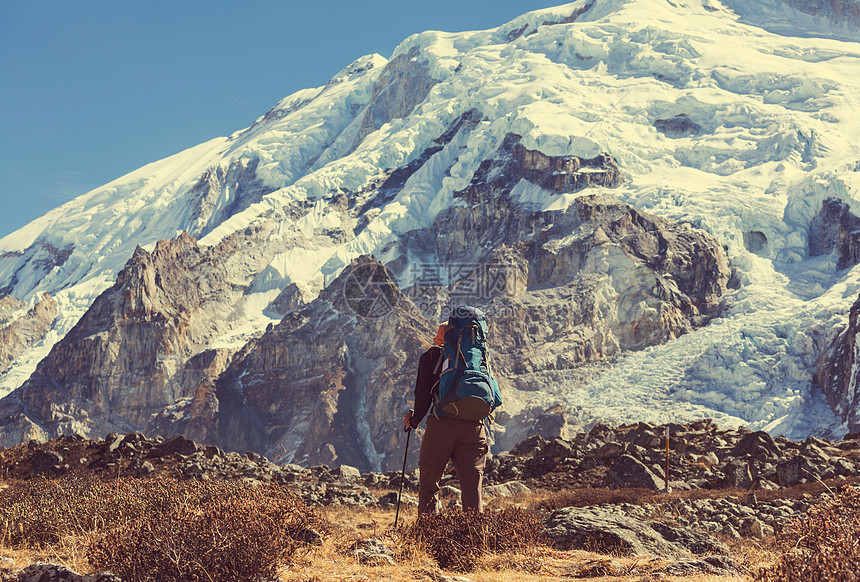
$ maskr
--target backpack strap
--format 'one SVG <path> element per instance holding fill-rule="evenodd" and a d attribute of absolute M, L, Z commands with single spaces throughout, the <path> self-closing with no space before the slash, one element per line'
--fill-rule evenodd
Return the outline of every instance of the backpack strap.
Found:
<path fill-rule="evenodd" d="M 431 410 L 434 416 L 439 419 L 436 409 L 440 399 L 439 394 L 439 386 L 441 378 L 440 374 L 442 365 L 444 362 L 444 352 L 441 346 L 435 345 L 428 349 L 434 350 L 438 353 L 437 360 L 433 373 L 436 378 L 434 385 L 430 389 L 432 403 Z"/>

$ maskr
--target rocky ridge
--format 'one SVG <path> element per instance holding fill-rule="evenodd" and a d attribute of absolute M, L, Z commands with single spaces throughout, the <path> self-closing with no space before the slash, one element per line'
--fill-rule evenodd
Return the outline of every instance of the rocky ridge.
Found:
<path fill-rule="evenodd" d="M 573 506 L 588 507 L 601 514 L 618 514 L 648 522 L 661 520 L 675 526 L 733 537 L 765 537 L 777 533 L 814 501 L 809 491 L 818 492 L 847 483 L 860 483 L 860 435 L 854 434 L 839 443 L 810 438 L 805 443 L 770 438 L 766 433 L 720 429 L 708 421 L 670 426 L 670 497 L 662 493 L 666 427 L 641 424 L 611 428 L 601 424 L 571 439 L 531 437 L 510 451 L 488 457 L 484 492 L 486 499 L 520 496 L 535 491 L 555 491 Z M 93 474 L 102 478 L 174 476 L 190 479 L 241 479 L 278 483 L 295 489 L 311 506 L 344 505 L 394 506 L 402 479 L 399 471 L 363 473 L 350 465 L 302 467 L 294 464 L 278 465 L 253 452 L 241 454 L 199 444 L 180 436 L 148 438 L 140 433 L 112 434 L 100 442 L 69 435 L 41 443 L 34 441 L 0 451 L 0 470 L 6 479 L 54 478 L 72 474 Z M 441 498 L 454 505 L 460 499 L 455 473 L 443 476 Z M 405 503 L 415 503 L 419 472 L 415 468 L 405 472 Z M 635 470 L 622 470 L 627 458 L 634 460 Z"/>

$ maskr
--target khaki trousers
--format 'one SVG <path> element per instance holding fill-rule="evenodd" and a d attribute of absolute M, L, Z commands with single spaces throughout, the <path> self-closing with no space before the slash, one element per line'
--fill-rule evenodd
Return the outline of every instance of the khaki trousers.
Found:
<path fill-rule="evenodd" d="M 419 461 L 419 514 L 434 512 L 437 508 L 437 494 L 440 488 L 439 483 L 449 459 L 453 462 L 460 485 L 463 510 L 482 511 L 481 487 L 488 446 L 483 423 L 479 421 L 465 421 L 443 416 L 438 418 L 432 415 L 427 418 L 427 427 L 421 443 Z"/>

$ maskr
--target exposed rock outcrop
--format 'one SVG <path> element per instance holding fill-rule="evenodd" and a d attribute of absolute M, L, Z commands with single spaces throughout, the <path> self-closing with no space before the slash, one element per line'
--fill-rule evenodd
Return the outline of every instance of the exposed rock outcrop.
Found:
<path fill-rule="evenodd" d="M 629 555 L 650 555 L 674 558 L 690 558 L 694 552 L 717 551 L 722 554 L 728 553 L 727 548 L 706 534 L 681 531 L 672 527 L 596 507 L 569 507 L 553 512 L 545 522 L 545 533 L 554 547 L 563 550 L 580 549 L 608 554 L 619 553 Z"/>
<path fill-rule="evenodd" d="M 643 214 L 609 196 L 581 196 L 565 212 L 513 212 L 512 202 L 497 192 L 498 184 L 470 188 L 470 207 L 453 207 L 436 221 L 438 264 L 454 263 L 473 270 L 456 291 L 458 300 L 484 305 L 493 315 L 501 339 L 499 369 L 506 373 L 520 374 L 539 370 L 564 369 L 667 341 L 707 323 L 718 311 L 720 298 L 726 290 L 730 275 L 727 258 L 719 242 L 703 231 Z M 611 179 L 615 172 L 608 167 L 605 179 Z"/>
<path fill-rule="evenodd" d="M 688 117 L 686 114 L 679 114 L 671 118 L 665 119 L 658 119 L 653 123 L 656 129 L 667 136 L 675 138 L 693 136 L 697 135 L 701 130 L 701 126 Z"/>
<path fill-rule="evenodd" d="M 275 188 L 265 185 L 255 174 L 260 159 L 241 158 L 226 168 L 217 166 L 204 172 L 190 192 L 191 218 L 196 225 L 189 233 L 195 237 L 201 237 L 229 217 L 242 211 L 258 201 L 266 194 L 272 192 Z"/>
<path fill-rule="evenodd" d="M 809 226 L 809 253 L 814 256 L 828 254 L 835 251 L 837 256 L 837 268 L 842 269 L 850 267 L 860 262 L 860 217 L 855 216 L 851 211 L 849 205 L 840 199 L 831 197 L 824 200 L 819 214 L 814 217 Z"/>
<path fill-rule="evenodd" d="M 860 432 L 860 378 L 857 372 L 860 365 L 857 355 L 857 337 L 860 332 L 860 297 L 850 309 L 848 326 L 834 341 L 829 351 L 825 353 L 819 362 L 814 381 L 824 392 L 831 407 L 846 424 L 850 432 Z"/>
<path fill-rule="evenodd" d="M 854 1 L 850 0 L 784 0 L 787 5 L 804 13 L 812 15 L 826 18 L 836 23 L 848 22 L 856 28 L 860 28 L 860 4 Z"/>
<path fill-rule="evenodd" d="M 0 289 L 0 297 L 4 297 L 15 291 L 16 296 L 26 296 L 37 282 L 49 274 L 54 268 L 63 266 L 73 253 L 75 246 L 70 244 L 60 248 L 40 237 L 24 250 L 20 252 L 0 253 L 0 267 L 7 268 L 9 264 L 14 265 L 12 274 L 6 285 Z"/>
<path fill-rule="evenodd" d="M 426 98 L 433 86 L 439 82 L 430 75 L 428 64 L 419 57 L 418 49 L 414 48 L 407 53 L 400 54 L 389 61 L 380 74 L 374 86 L 370 102 L 366 110 L 353 145 L 355 149 L 369 135 L 390 121 L 407 115 Z"/>
<path fill-rule="evenodd" d="M 45 292 L 40 299 L 31 309 L 24 311 L 22 303 L 9 296 L 0 299 L 0 373 L 4 373 L 20 354 L 43 338 L 50 329 L 57 315 L 57 303 L 55 299 Z"/>

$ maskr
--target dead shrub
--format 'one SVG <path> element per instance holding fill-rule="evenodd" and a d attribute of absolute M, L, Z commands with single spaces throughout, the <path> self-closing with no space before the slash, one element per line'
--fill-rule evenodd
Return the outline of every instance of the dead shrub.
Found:
<path fill-rule="evenodd" d="M 265 577 L 274 578 L 279 565 L 289 560 L 297 548 L 319 539 L 319 531 L 327 530 L 323 520 L 290 491 L 274 484 L 255 484 L 239 481 L 181 481 L 169 479 L 99 481 L 91 478 L 74 477 L 55 480 L 37 480 L 16 484 L 0 492 L 0 523 L 3 543 L 11 547 L 44 546 L 76 535 L 87 540 L 86 558 L 93 567 L 114 572 L 128 582 L 189 582 L 221 580 L 250 581 Z"/>
<path fill-rule="evenodd" d="M 56 480 L 38 479 L 16 483 L 0 492 L 0 522 L 2 534 L 1 542 L 11 547 L 40 546 L 56 543 L 65 536 L 84 535 L 91 532 L 121 526 L 133 515 L 151 511 L 158 511 L 165 503 L 164 491 L 154 495 L 134 481 L 126 480 L 103 482 L 88 476 L 77 476 Z"/>
<path fill-rule="evenodd" d="M 89 548 L 88 559 L 97 568 L 110 570 L 129 582 L 209 582 L 213 580 L 256 580 L 262 577 L 274 578 L 279 564 L 286 562 L 297 548 L 314 540 L 314 528 L 322 530 L 323 522 L 291 492 L 277 485 L 255 485 L 242 482 L 223 481 L 219 482 L 180 482 L 182 491 L 166 511 L 139 516 L 125 527 L 108 532 Z"/>
<path fill-rule="evenodd" d="M 860 486 L 845 487 L 836 497 L 829 497 L 809 509 L 808 513 L 797 520 L 788 528 L 783 541 L 783 554 L 774 565 L 757 571 L 753 578 L 754 582 L 805 582 L 809 580 L 826 580 L 830 582 L 857 581 L 860 568 Z"/>
<path fill-rule="evenodd" d="M 480 557 L 489 553 L 512 552 L 524 552 L 535 546 L 544 544 L 541 519 L 536 512 L 510 506 L 498 512 L 490 511 L 479 513 L 456 510 L 441 513 L 421 515 L 418 520 L 404 529 L 404 537 L 412 540 L 434 558 L 442 569 L 464 572 L 472 571 Z"/>

